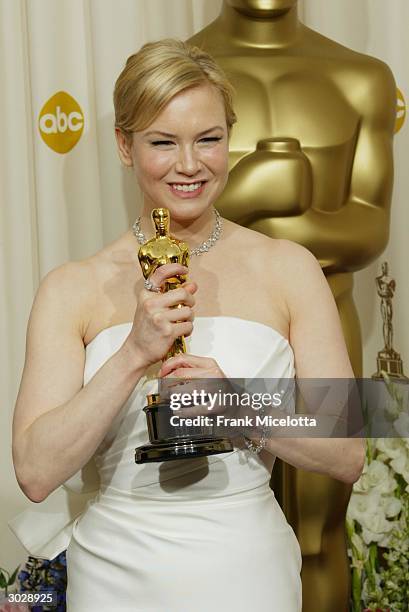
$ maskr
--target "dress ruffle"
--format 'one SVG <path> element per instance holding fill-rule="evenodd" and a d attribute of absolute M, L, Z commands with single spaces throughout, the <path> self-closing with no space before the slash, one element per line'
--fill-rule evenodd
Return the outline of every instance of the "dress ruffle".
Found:
<path fill-rule="evenodd" d="M 100 484 L 98 473 L 92 458 L 84 468 L 74 475 L 40 504 L 38 509 L 28 509 L 20 513 L 8 521 L 8 526 L 29 554 L 37 558 L 52 560 L 68 547 L 71 538 L 75 520 L 84 513 L 90 503 L 95 499 L 99 492 Z"/>

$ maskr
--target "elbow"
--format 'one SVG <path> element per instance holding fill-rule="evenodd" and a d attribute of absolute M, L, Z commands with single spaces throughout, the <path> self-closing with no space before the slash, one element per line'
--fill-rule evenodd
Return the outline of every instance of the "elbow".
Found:
<path fill-rule="evenodd" d="M 32 472 L 28 471 L 24 466 L 24 464 L 20 464 L 14 459 L 14 468 L 16 479 L 20 489 L 29 500 L 36 503 L 40 503 L 46 499 L 49 493 L 45 489 L 44 484 L 39 482 Z"/>
<path fill-rule="evenodd" d="M 47 496 L 40 493 L 35 490 L 23 490 L 23 491 L 25 495 L 30 501 L 35 503 L 39 503 L 43 502 L 46 498 Z"/>
<path fill-rule="evenodd" d="M 20 489 L 29 500 L 35 503 L 40 503 L 46 499 L 50 492 L 46 490 L 44 481 L 38 477 L 38 472 L 30 459 L 30 452 L 27 447 L 27 441 L 25 437 L 21 436 L 20 438 L 13 437 L 12 448 L 12 456 L 15 475 Z"/>
<path fill-rule="evenodd" d="M 41 484 L 37 483 L 35 478 L 27 476 L 22 473 L 15 470 L 17 482 L 21 490 L 28 499 L 32 502 L 36 503 L 40 503 L 48 497 L 48 493 Z"/>
<path fill-rule="evenodd" d="M 365 463 L 365 442 L 362 438 L 353 440 L 354 446 L 351 451 L 350 456 L 350 460 L 346 470 L 343 472 L 341 480 L 346 483 L 352 485 L 359 480 L 363 471 Z"/>
<path fill-rule="evenodd" d="M 40 489 L 35 487 L 28 487 L 24 488 L 24 490 L 21 486 L 23 492 L 30 501 L 36 503 L 40 503 L 44 501 L 48 496 L 48 494 L 44 492 Z"/>

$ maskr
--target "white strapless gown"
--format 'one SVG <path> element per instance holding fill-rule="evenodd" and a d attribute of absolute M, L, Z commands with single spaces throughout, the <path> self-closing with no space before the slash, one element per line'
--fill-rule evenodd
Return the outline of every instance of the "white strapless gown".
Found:
<path fill-rule="evenodd" d="M 143 377 L 116 418 L 90 463 L 63 485 L 71 493 L 65 505 L 50 512 L 46 501 L 39 505 L 39 513 L 29 510 L 15 517 L 9 524 L 29 552 L 40 557 L 52 558 L 67 547 L 67 609 L 72 612 L 248 612 L 255 610 L 274 612 L 299 612 L 301 608 L 301 556 L 299 544 L 269 486 L 270 473 L 261 459 L 246 449 L 234 448 L 233 452 L 201 458 L 137 465 L 134 461 L 134 448 L 148 442 L 145 414 L 142 409 L 155 381 Z M 197 317 L 193 334 L 187 341 L 190 354 L 214 357 L 229 378 L 294 378 L 294 356 L 288 341 L 275 330 L 262 324 L 233 317 Z M 108 358 L 119 349 L 130 331 L 131 322 L 106 328 L 86 347 L 85 385 Z"/>

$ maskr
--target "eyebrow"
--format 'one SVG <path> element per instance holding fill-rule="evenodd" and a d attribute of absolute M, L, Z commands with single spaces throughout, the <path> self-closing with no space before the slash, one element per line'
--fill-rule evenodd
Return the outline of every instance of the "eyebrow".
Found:
<path fill-rule="evenodd" d="M 177 136 L 176 135 L 160 131 L 149 131 L 144 134 L 144 136 L 160 135 L 166 137 L 173 138 L 177 138 Z M 222 129 L 223 131 L 223 126 L 213 126 L 213 127 L 199 133 L 197 136 L 202 136 L 212 131 L 218 129 Z"/>

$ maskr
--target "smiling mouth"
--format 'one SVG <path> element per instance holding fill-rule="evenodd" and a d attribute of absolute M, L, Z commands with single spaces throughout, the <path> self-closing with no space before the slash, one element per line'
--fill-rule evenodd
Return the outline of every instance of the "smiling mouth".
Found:
<path fill-rule="evenodd" d="M 173 190 L 186 193 L 198 191 L 206 181 L 196 181 L 198 182 L 186 183 L 169 183 L 172 189 Z"/>

